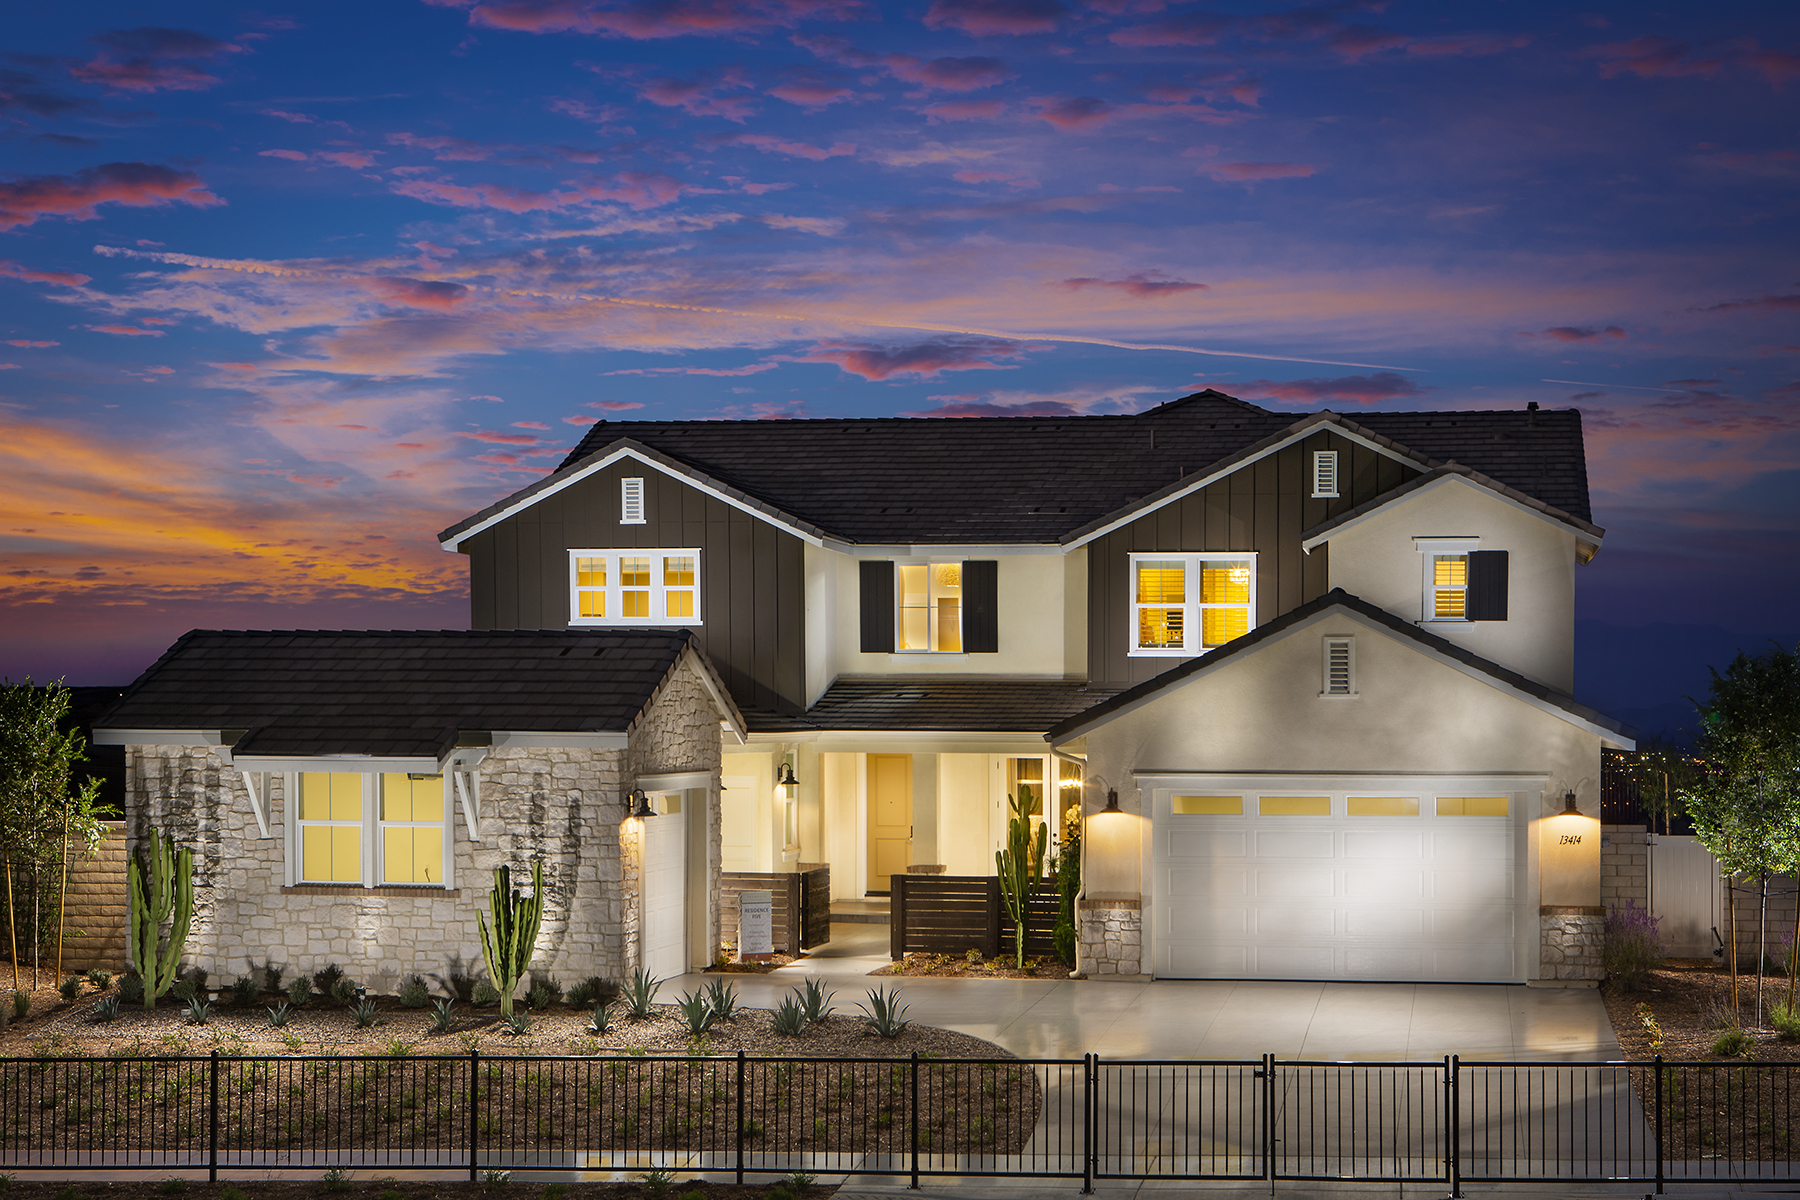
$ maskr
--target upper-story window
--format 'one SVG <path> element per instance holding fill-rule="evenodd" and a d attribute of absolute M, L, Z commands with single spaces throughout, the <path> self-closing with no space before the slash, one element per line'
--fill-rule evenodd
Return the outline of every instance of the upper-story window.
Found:
<path fill-rule="evenodd" d="M 1131 655 L 1200 655 L 1247 633 L 1255 623 L 1255 554 L 1144 554 L 1130 556 L 1133 607 Z"/>
<path fill-rule="evenodd" d="M 292 777 L 298 801 L 294 807 L 291 877 L 298 884 L 447 886 L 450 876 L 451 841 L 445 778 L 435 774 L 328 772 L 298 772 Z"/>
<path fill-rule="evenodd" d="M 859 648 L 864 653 L 940 653 L 973 654 L 999 653 L 998 562 L 994 560 L 907 562 L 863 558 L 858 564 L 860 613 Z"/>
<path fill-rule="evenodd" d="M 896 651 L 963 652 L 962 617 L 962 562 L 896 563 L 896 593 L 898 601 Z"/>
<path fill-rule="evenodd" d="M 1429 620 L 1467 620 L 1468 554 L 1434 554 L 1431 559 L 1427 615 Z"/>
<path fill-rule="evenodd" d="M 700 549 L 642 549 L 600 550 L 570 550 L 570 625 L 700 625 Z"/>
<path fill-rule="evenodd" d="M 1415 537 L 1423 565 L 1422 621 L 1429 622 L 1505 621 L 1508 617 L 1509 552 L 1502 550 L 1480 549 L 1481 538 L 1471 537 Z"/>

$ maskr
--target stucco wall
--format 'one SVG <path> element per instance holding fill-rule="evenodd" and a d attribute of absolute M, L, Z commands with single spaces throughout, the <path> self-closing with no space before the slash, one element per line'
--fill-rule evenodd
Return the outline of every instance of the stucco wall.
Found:
<path fill-rule="evenodd" d="M 1481 550 L 1509 550 L 1509 618 L 1503 622 L 1431 622 L 1429 631 L 1568 694 L 1573 688 L 1573 610 L 1576 539 L 1574 532 L 1517 508 L 1486 490 L 1451 477 L 1394 502 L 1330 540 L 1330 583 L 1409 621 L 1422 618 L 1426 559 L 1414 546 L 1413 537 L 1480 536 Z"/>

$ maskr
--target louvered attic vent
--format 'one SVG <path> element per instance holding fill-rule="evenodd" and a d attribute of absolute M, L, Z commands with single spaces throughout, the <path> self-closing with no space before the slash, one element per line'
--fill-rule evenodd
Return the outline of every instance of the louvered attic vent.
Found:
<path fill-rule="evenodd" d="M 1324 681 L 1323 696 L 1349 697 L 1354 696 L 1354 667 L 1353 638 L 1328 638 L 1324 639 Z"/>
<path fill-rule="evenodd" d="M 1339 496 L 1338 473 L 1338 450 L 1320 450 L 1313 453 L 1313 498 L 1335 498 Z"/>
<path fill-rule="evenodd" d="M 629 477 L 621 480 L 621 524 L 647 524 L 645 514 L 644 487 L 645 480 L 641 477 Z"/>

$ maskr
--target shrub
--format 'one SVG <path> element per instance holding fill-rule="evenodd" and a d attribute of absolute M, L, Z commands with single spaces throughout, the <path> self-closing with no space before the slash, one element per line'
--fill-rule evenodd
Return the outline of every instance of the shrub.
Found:
<path fill-rule="evenodd" d="M 185 1003 L 192 1003 L 200 994 L 199 985 L 190 977 L 184 977 L 175 981 L 170 990 L 170 994 L 176 999 Z"/>
<path fill-rule="evenodd" d="M 189 1185 L 189 1180 L 177 1177 L 171 1177 L 160 1181 L 156 1186 L 157 1193 L 166 1194 L 181 1194 L 187 1192 Z"/>
<path fill-rule="evenodd" d="M 459 955 L 453 955 L 443 974 L 434 974 L 433 978 L 442 990 L 455 999 L 465 1003 L 473 1002 L 476 983 L 480 977 L 479 972 L 472 972 L 463 963 Z"/>
<path fill-rule="evenodd" d="M 673 1176 L 669 1171 L 662 1169 L 655 1169 L 645 1173 L 642 1177 L 644 1191 L 653 1196 L 660 1196 L 666 1193 L 673 1182 Z"/>
<path fill-rule="evenodd" d="M 1746 1055 L 1753 1048 L 1753 1039 L 1741 1029 L 1731 1029 L 1720 1035 L 1711 1046 L 1710 1053 L 1716 1058 L 1732 1058 Z"/>
<path fill-rule="evenodd" d="M 528 992 L 528 1004 L 540 1011 L 561 1000 L 564 995 L 564 988 L 556 978 L 544 972 L 532 971 L 530 975 L 530 986 Z"/>
<path fill-rule="evenodd" d="M 12 1007 L 14 1020 L 20 1020 L 29 1015 L 31 1007 L 31 999 L 27 993 L 20 991 L 15 991 L 13 995 Z"/>
<path fill-rule="evenodd" d="M 247 1007 L 256 1001 L 260 993 L 260 989 L 253 975 L 245 975 L 237 978 L 231 986 L 234 1007 Z"/>
<path fill-rule="evenodd" d="M 311 981 L 304 975 L 299 975 L 287 988 L 288 1002 L 296 1008 L 305 1005 L 311 997 L 312 991 Z"/>
<path fill-rule="evenodd" d="M 349 1179 L 341 1169 L 333 1168 L 325 1173 L 322 1180 L 325 1192 L 341 1192 L 349 1190 L 351 1185 Z"/>
<path fill-rule="evenodd" d="M 262 969 L 263 973 L 263 990 L 282 993 L 285 989 L 282 981 L 286 968 L 282 966 L 275 965 L 271 960 L 266 960 Z M 252 970 L 256 969 L 252 960 Z"/>
<path fill-rule="evenodd" d="M 78 996 L 82 980 L 80 976 L 71 976 L 58 986 L 58 991 L 63 1000 L 67 1002 L 73 1002 Z"/>
<path fill-rule="evenodd" d="M 595 975 L 578 982 L 568 990 L 564 1001 L 572 1008 L 587 1008 L 599 1003 L 609 1003 L 617 997 L 617 989 L 600 976 Z"/>
<path fill-rule="evenodd" d="M 1777 1004 L 1771 1009 L 1770 1022 L 1781 1040 L 1789 1042 L 1800 1041 L 1800 1009 L 1789 1009 L 1786 1005 Z"/>
<path fill-rule="evenodd" d="M 478 1007 L 492 1006 L 499 1003 L 500 997 L 498 990 L 487 980 L 483 978 L 474 982 L 472 993 L 472 1004 Z"/>
<path fill-rule="evenodd" d="M 1604 923 L 1603 965 L 1611 982 L 1626 991 L 1633 991 L 1644 982 L 1650 972 L 1662 964 L 1663 956 L 1657 929 L 1660 919 L 1629 899 L 1623 905 L 1609 910 Z"/>
<path fill-rule="evenodd" d="M 424 1009 L 430 1001 L 429 989 L 421 975 L 412 973 L 404 979 L 398 991 L 398 1001 L 404 1007 L 410 1009 Z"/>
<path fill-rule="evenodd" d="M 127 1003 L 136 1003 L 142 1000 L 144 989 L 144 980 L 134 972 L 128 972 L 120 977 L 119 984 L 119 992 L 122 999 Z"/>
<path fill-rule="evenodd" d="M 1649 1039 L 1650 1050 L 1660 1055 L 1665 1045 L 1665 1035 L 1648 1003 L 1640 1003 L 1635 1010 L 1637 1016 Z"/>
<path fill-rule="evenodd" d="M 335 994 L 336 985 L 345 979 L 345 973 L 338 964 L 328 962 L 326 966 L 313 974 L 312 982 L 318 991 L 324 995 L 331 996 Z"/>
<path fill-rule="evenodd" d="M 357 986 L 354 980 L 347 977 L 337 979 L 332 985 L 328 994 L 334 1001 L 341 1003 L 348 1004 L 354 999 Z"/>
<path fill-rule="evenodd" d="M 108 1023 L 116 1019 L 120 1013 L 122 1001 L 118 994 L 103 997 L 96 1003 L 94 1011 L 94 1018 L 97 1023 Z"/>
<path fill-rule="evenodd" d="M 110 988 L 114 973 L 103 969 L 95 968 L 86 972 L 87 982 L 98 991 L 105 991 Z"/>

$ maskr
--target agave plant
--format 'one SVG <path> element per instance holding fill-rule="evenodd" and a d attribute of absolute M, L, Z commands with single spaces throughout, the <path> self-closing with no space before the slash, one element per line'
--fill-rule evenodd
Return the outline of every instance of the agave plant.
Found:
<path fill-rule="evenodd" d="M 800 1004 L 809 1023 L 820 1023 L 835 1010 L 829 1002 L 836 992 L 826 992 L 821 982 L 815 978 L 807 978 L 798 992 Z"/>
<path fill-rule="evenodd" d="M 653 1015 L 655 998 L 663 981 L 653 978 L 644 968 L 640 967 L 634 972 L 631 982 L 624 991 L 630 1015 L 634 1019 L 646 1019 Z"/>
<path fill-rule="evenodd" d="M 807 1019 L 804 1010 L 793 996 L 785 997 L 773 1013 L 773 1030 L 778 1035 L 792 1037 L 798 1036 L 806 1029 Z"/>
<path fill-rule="evenodd" d="M 270 1025 L 276 1028 L 286 1027 L 293 1015 L 293 1007 L 288 1001 L 282 1001 L 268 1009 Z"/>
<path fill-rule="evenodd" d="M 122 1003 L 121 997 L 116 994 L 104 996 L 96 1003 L 94 1010 L 94 1018 L 97 1022 L 106 1023 L 115 1020 L 119 1015 Z"/>
<path fill-rule="evenodd" d="M 187 1004 L 187 1019 L 189 1023 L 197 1025 L 204 1025 L 208 1023 L 211 1011 L 211 1006 L 203 996 L 196 994 Z"/>
<path fill-rule="evenodd" d="M 677 1008 L 690 1035 L 697 1038 L 707 1033 L 718 1018 L 707 996 L 700 990 L 688 993 L 684 993 L 677 1003 Z"/>
<path fill-rule="evenodd" d="M 604 1035 L 611 1030 L 613 1024 L 612 1017 L 614 1004 L 607 1002 L 595 1002 L 592 1019 L 588 1028 L 590 1033 L 596 1036 Z"/>
<path fill-rule="evenodd" d="M 364 998 L 351 1006 L 351 1013 L 358 1028 L 368 1028 L 374 1024 L 378 1014 L 376 1004 L 372 999 Z"/>
<path fill-rule="evenodd" d="M 453 999 L 438 999 L 433 1002 L 434 1009 L 432 1019 L 432 1028 L 434 1032 L 448 1032 L 456 1025 L 457 1019 L 453 1011 L 457 1002 Z"/>
<path fill-rule="evenodd" d="M 866 1013 L 870 1029 L 881 1037 L 891 1039 L 900 1036 L 911 1023 L 903 1015 L 910 1006 L 901 1002 L 899 988 L 889 990 L 871 989 L 868 993 L 869 1003 L 857 1005 Z"/>
<path fill-rule="evenodd" d="M 716 978 L 707 984 L 706 993 L 707 1001 L 716 1020 L 732 1021 L 736 1019 L 738 1008 L 738 999 L 734 987 L 723 978 Z"/>

